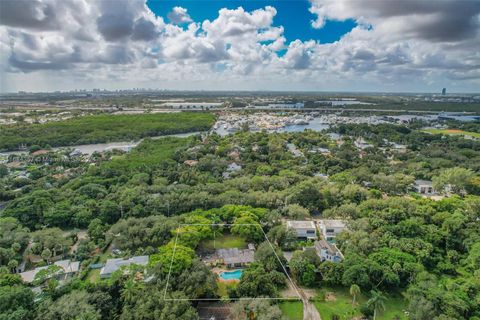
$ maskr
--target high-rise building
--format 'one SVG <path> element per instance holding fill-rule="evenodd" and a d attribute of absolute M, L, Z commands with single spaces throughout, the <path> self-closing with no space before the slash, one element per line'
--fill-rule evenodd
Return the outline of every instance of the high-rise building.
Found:
<path fill-rule="evenodd" d="M 442 91 L 442 95 L 446 95 L 446 88 L 443 88 Z"/>

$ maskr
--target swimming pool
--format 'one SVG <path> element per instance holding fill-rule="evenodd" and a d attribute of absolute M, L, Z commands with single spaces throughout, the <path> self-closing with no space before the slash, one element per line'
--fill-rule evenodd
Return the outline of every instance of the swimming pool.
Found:
<path fill-rule="evenodd" d="M 237 270 L 228 272 L 227 271 L 223 272 L 220 273 L 220 277 L 225 280 L 240 280 L 241 277 L 243 272 L 242 270 Z"/>

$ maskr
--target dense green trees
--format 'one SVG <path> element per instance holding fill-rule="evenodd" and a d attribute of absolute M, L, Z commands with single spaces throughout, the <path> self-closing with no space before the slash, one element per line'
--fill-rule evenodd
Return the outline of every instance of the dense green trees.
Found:
<path fill-rule="evenodd" d="M 36 254 L 40 254 L 46 250 L 51 252 L 51 256 L 55 256 L 64 253 L 69 247 L 72 243 L 72 239 L 65 232 L 58 228 L 46 228 L 32 233 L 32 252 Z"/>
<path fill-rule="evenodd" d="M 3 126 L 0 138 L 0 150 L 16 150 L 21 143 L 28 146 L 37 145 L 44 147 L 48 145 L 53 147 L 114 141 L 129 141 L 145 137 L 187 132 L 208 130 L 214 122 L 214 115 L 209 113 L 191 112 L 146 114 L 136 115 L 99 115 L 78 117 L 64 121 L 55 121 L 42 124 L 20 124 L 9 126 Z"/>
<path fill-rule="evenodd" d="M 267 300 L 261 300 L 253 299 L 251 300 L 245 300 L 239 301 L 235 303 L 232 309 L 232 314 L 235 319 L 247 319 L 252 317 L 252 315 L 255 319 L 270 320 L 285 320 L 287 319 L 282 313 L 279 307 L 273 304 Z"/>
<path fill-rule="evenodd" d="M 269 270 L 261 263 L 254 263 L 244 270 L 240 282 L 236 288 L 236 294 L 240 297 L 278 297 L 278 289 L 286 286 L 286 277 L 284 273 L 273 270 Z"/>
<path fill-rule="evenodd" d="M 165 275 L 170 272 L 174 274 L 178 274 L 192 265 L 193 260 L 195 256 L 195 252 L 191 248 L 178 244 L 171 242 L 166 245 L 159 248 L 159 253 L 151 256 L 150 257 L 149 265 L 153 267 L 154 266 L 159 265 L 162 271 Z"/>
<path fill-rule="evenodd" d="M 433 185 L 436 190 L 442 191 L 446 189 L 446 188 L 454 193 L 464 195 L 467 191 L 474 183 L 475 173 L 471 169 L 467 169 L 459 167 L 454 167 L 443 170 L 438 176 L 433 178 Z"/>
<path fill-rule="evenodd" d="M 20 261 L 21 254 L 27 245 L 29 238 L 29 230 L 21 225 L 16 219 L 12 218 L 0 218 L 0 266 L 8 265 L 12 261 Z"/>
<path fill-rule="evenodd" d="M 12 285 L 8 284 L 5 285 L 1 284 L 0 287 L 0 320 L 27 320 L 32 319 L 33 314 L 34 298 L 33 292 L 29 288 L 22 286 L 24 285 L 16 284 Z"/>
<path fill-rule="evenodd" d="M 27 313 L 27 318 L 46 316 L 65 317 L 66 310 L 80 311 L 94 319 L 136 319 L 140 318 L 195 319 L 197 313 L 189 302 L 162 301 L 176 239 L 177 244 L 167 296 L 183 298 L 215 298 L 219 296 L 215 275 L 196 257 L 203 240 L 212 239 L 213 234 L 232 233 L 256 244 L 256 262 L 246 269 L 237 288 L 228 290 L 232 297 L 278 296 L 287 281 L 278 259 L 285 263 L 281 250 L 299 250 L 296 235 L 282 225 L 284 219 L 335 218 L 347 219 L 348 231 L 337 236 L 336 241 L 345 256 L 342 263 L 320 262 L 313 250 L 297 251 L 288 265 L 297 284 L 314 287 L 326 285 L 356 287 L 368 297 L 371 289 L 384 292 L 401 291 L 406 293 L 412 319 L 439 318 L 468 319 L 480 316 L 478 307 L 480 255 L 480 232 L 478 225 L 480 202 L 475 184 L 478 178 L 480 148 L 477 142 L 448 137 L 443 139 L 403 127 L 389 126 L 348 125 L 338 129 L 354 138 L 362 135 L 376 146 L 360 154 L 348 136 L 343 145 L 337 145 L 325 135 L 316 132 L 267 134 L 242 132 L 225 138 L 212 134 L 205 138 L 147 140 L 128 154 L 117 153 L 110 161 L 100 155 L 94 165 L 79 165 L 69 181 L 50 178 L 47 166 L 20 183 L 3 177 L 0 192 L 12 199 L 0 214 L 0 248 L 1 272 L 11 272 L 29 252 L 43 256 L 48 261 L 60 253 L 97 262 L 95 252 L 108 247 L 120 249 L 122 256 L 150 254 L 150 266 L 127 273 L 120 273 L 97 283 L 84 278 L 60 287 L 46 285 L 45 296 L 34 304 L 38 312 Z M 413 179 L 432 179 L 458 194 L 438 201 L 421 198 L 411 193 L 410 184 Z M 66 250 L 75 240 L 61 229 L 85 228 L 89 238 L 78 243 L 76 253 Z M 383 139 L 407 145 L 410 150 L 400 155 L 390 150 Z M 234 161 L 243 169 L 225 180 L 222 176 L 227 164 Z M 6 282 L 11 287 L 6 291 L 22 293 L 19 281 L 0 277 L 0 284 Z M 295 159 L 286 146 L 292 142 L 305 154 Z M 329 147 L 331 157 L 311 152 L 316 147 Z M 278 310 L 274 306 L 262 305 L 257 310 L 267 310 L 275 319 Z M 366 314 L 373 315 L 376 303 L 370 302 L 371 308 L 362 306 Z M 199 163 L 188 165 L 184 161 L 194 159 Z M 273 246 L 265 242 L 264 230 Z M 33 244 L 24 252 L 30 238 Z"/>
<path fill-rule="evenodd" d="M 272 227 L 269 231 L 267 235 L 268 240 L 273 243 L 277 244 L 281 248 L 287 250 L 295 249 L 297 244 L 297 236 L 294 230 L 288 228 L 284 225 L 279 225 Z"/>
<path fill-rule="evenodd" d="M 314 249 L 310 248 L 304 251 L 295 251 L 289 263 L 290 270 L 293 276 L 301 285 L 306 286 L 312 286 L 316 284 L 317 276 L 317 268 L 320 264 L 320 259 L 317 255 Z"/>
<path fill-rule="evenodd" d="M 176 300 L 164 300 L 163 292 L 153 287 L 149 287 L 145 290 L 139 291 L 135 299 L 123 306 L 120 318 L 122 320 L 153 319 L 178 320 L 176 319 L 194 320 L 198 319 L 198 314 L 188 301 Z M 179 292 L 176 292 L 169 295 L 169 299 L 185 299 L 185 296 Z"/>

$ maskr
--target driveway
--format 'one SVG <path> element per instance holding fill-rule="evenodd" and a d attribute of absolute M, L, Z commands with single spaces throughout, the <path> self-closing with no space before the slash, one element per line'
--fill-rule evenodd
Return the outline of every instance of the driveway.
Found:
<path fill-rule="evenodd" d="M 308 299 L 316 294 L 311 290 L 305 290 L 293 284 L 289 280 L 288 285 L 288 289 L 284 291 L 284 297 L 298 296 L 297 291 L 303 303 L 303 320 L 321 320 L 320 315 L 314 304 Z"/>
<path fill-rule="evenodd" d="M 321 320 L 320 314 L 314 305 L 309 299 L 305 293 L 302 289 L 297 287 L 299 292 L 300 293 L 303 304 L 303 312 L 304 314 L 303 319 L 306 320 Z"/>

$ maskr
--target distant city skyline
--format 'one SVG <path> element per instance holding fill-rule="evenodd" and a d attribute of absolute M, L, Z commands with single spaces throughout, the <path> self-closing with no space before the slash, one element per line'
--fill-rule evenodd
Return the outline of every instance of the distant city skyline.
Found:
<path fill-rule="evenodd" d="M 144 0 L 72 1 L 37 0 L 25 1 L 1 0 L 0 5 L 0 92 L 28 91 L 32 92 L 103 88 L 109 90 L 138 88 L 152 88 L 169 90 L 343 92 L 441 93 L 447 87 L 447 93 L 478 93 L 480 86 L 480 0 L 406 0 L 401 2 L 389 0 L 251 0 L 246 1 L 180 0 L 149 1 Z"/>

